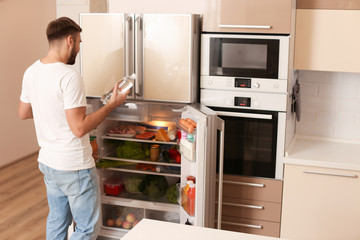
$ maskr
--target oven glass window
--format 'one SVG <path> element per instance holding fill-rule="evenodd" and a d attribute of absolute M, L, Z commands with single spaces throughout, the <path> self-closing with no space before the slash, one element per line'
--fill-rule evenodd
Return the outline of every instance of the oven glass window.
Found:
<path fill-rule="evenodd" d="M 279 55 L 279 40 L 275 39 L 256 39 L 222 38 L 210 38 L 210 75 L 215 76 L 249 77 L 267 78 L 278 79 Z"/>
<path fill-rule="evenodd" d="M 224 174 L 275 178 L 276 153 L 277 127 L 277 117 L 270 120 L 266 119 L 260 119 L 236 117 L 220 116 L 225 122 L 224 155 Z"/>

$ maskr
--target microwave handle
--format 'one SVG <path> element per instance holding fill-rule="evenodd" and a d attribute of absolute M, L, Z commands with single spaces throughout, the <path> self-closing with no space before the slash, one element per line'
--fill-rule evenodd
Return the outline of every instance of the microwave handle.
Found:
<path fill-rule="evenodd" d="M 218 209 L 217 224 L 217 228 L 221 230 L 222 214 L 222 205 L 223 185 L 223 173 L 224 153 L 224 143 L 225 125 L 224 120 L 220 119 L 222 118 L 217 117 L 217 128 L 220 132 L 219 155 L 219 169 L 218 192 Z"/>
<path fill-rule="evenodd" d="M 222 24 L 218 25 L 218 27 L 223 28 L 241 28 L 252 29 L 250 28 L 257 29 L 271 29 L 271 26 L 269 25 L 227 25 Z"/>

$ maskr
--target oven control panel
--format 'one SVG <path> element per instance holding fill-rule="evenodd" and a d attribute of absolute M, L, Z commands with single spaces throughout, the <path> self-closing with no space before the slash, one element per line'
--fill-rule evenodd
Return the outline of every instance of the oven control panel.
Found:
<path fill-rule="evenodd" d="M 237 91 L 237 90 L 253 92 L 260 92 L 281 93 L 287 93 L 287 80 L 277 79 L 270 79 L 248 78 L 233 77 L 213 76 L 200 76 L 200 89 L 228 90 Z"/>
<path fill-rule="evenodd" d="M 234 105 L 236 106 L 247 107 L 251 107 L 251 98 L 243 97 L 235 97 L 234 100 Z"/>

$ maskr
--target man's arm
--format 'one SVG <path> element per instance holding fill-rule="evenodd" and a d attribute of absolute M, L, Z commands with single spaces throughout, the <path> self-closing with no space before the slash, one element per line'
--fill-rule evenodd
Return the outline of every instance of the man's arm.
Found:
<path fill-rule="evenodd" d="M 25 103 L 21 101 L 20 102 L 18 108 L 18 115 L 21 120 L 29 119 L 33 118 L 32 108 L 30 103 Z"/>
<path fill-rule="evenodd" d="M 125 102 L 126 98 L 130 91 L 130 90 L 122 94 L 118 94 L 116 90 L 118 88 L 118 84 L 116 84 L 111 98 L 109 102 L 104 106 L 96 111 L 90 114 L 86 115 L 86 108 L 82 107 L 70 109 L 65 110 L 66 117 L 70 128 L 74 135 L 79 138 L 83 136 L 99 125 L 107 116 L 111 111 L 119 105 Z"/>

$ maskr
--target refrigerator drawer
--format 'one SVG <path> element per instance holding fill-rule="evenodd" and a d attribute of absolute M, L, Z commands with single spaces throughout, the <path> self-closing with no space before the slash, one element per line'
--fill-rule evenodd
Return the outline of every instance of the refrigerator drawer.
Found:
<path fill-rule="evenodd" d="M 260 178 L 247 177 L 230 175 L 224 175 L 223 182 L 223 197 L 235 198 L 244 199 L 250 199 L 255 200 L 282 203 L 282 181 L 280 180 Z"/>
<path fill-rule="evenodd" d="M 221 229 L 224 230 L 239 232 L 252 234 L 268 236 L 273 237 L 280 237 L 280 223 L 277 222 L 265 221 L 256 220 L 240 218 L 230 217 L 225 217 L 225 215 L 222 219 L 222 225 Z"/>
<path fill-rule="evenodd" d="M 129 207 L 120 206 L 107 204 L 102 204 L 102 214 L 103 226 L 104 228 L 120 230 L 129 230 L 137 224 L 144 216 L 144 209 Z"/>
<path fill-rule="evenodd" d="M 227 198 L 223 198 L 222 207 L 222 215 L 225 216 L 242 218 L 253 219 L 268 221 L 276 222 L 280 222 L 281 214 L 281 203 L 275 203 L 260 201 L 240 199 Z"/>

